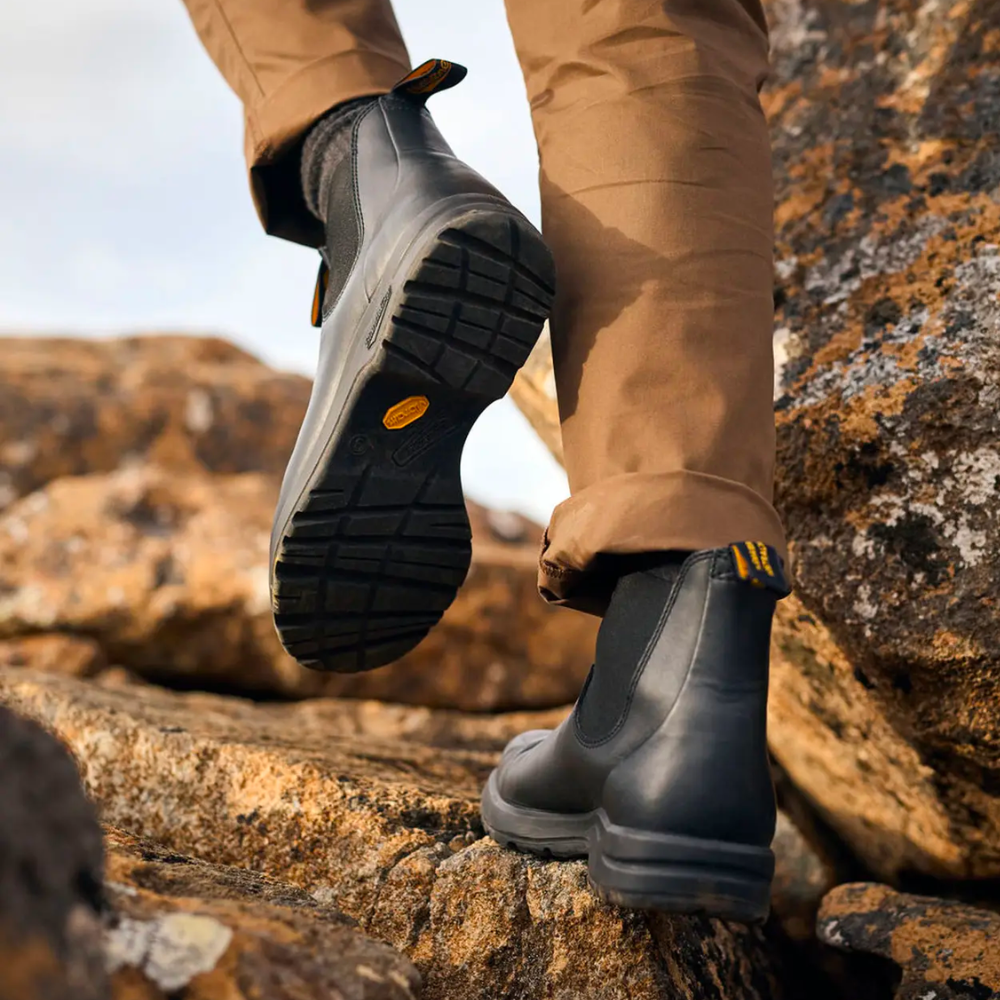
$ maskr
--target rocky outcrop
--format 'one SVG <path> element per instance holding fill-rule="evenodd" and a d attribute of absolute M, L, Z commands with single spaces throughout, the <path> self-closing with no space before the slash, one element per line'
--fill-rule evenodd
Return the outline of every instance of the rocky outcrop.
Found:
<path fill-rule="evenodd" d="M 140 466 L 106 474 L 63 478 L 8 507 L 0 516 L 0 660 L 88 675 L 112 663 L 167 684 L 292 697 L 321 694 L 366 697 L 473 710 L 559 705 L 574 700 L 591 661 L 596 623 L 586 616 L 546 606 L 536 593 L 536 571 L 539 528 L 519 516 L 497 514 L 473 504 L 474 561 L 466 584 L 442 621 L 416 651 L 385 670 L 356 676 L 307 672 L 284 653 L 274 631 L 269 598 L 267 552 L 277 481 L 263 474 L 212 477 Z"/>
<path fill-rule="evenodd" d="M 898 893 L 883 885 L 859 883 L 840 886 L 825 899 L 818 921 L 818 935 L 826 944 L 849 953 L 876 956 L 894 963 L 902 973 L 895 1000 L 989 1000 L 1000 997 L 1000 914 L 949 901 Z"/>
<path fill-rule="evenodd" d="M 771 748 L 826 818 L 870 868 L 886 877 L 915 869 L 943 876 L 974 874 L 991 872 L 996 850 L 997 797 L 993 791 L 962 770 L 941 761 L 925 761 L 917 747 L 893 725 L 864 671 L 800 601 L 794 598 L 779 606 L 772 660 L 772 686 L 769 707 Z"/>
<path fill-rule="evenodd" d="M 496 760 L 495 748 L 516 730 L 554 723 L 556 715 L 484 720 L 412 709 L 353 703 L 265 706 L 212 695 L 178 695 L 142 685 L 112 690 L 70 678 L 9 669 L 0 674 L 0 700 L 50 727 L 70 746 L 106 821 L 135 831 L 175 851 L 270 874 L 355 917 L 364 931 L 406 953 L 424 976 L 424 996 L 433 1000 L 479 997 L 661 1000 L 663 996 L 747 998 L 780 997 L 767 944 L 760 931 L 696 918 L 670 918 L 620 910 L 595 898 L 587 887 L 585 863 L 548 863 L 502 849 L 482 836 L 477 801 L 483 779 Z"/>
<path fill-rule="evenodd" d="M 1000 136 L 996 120 L 1000 86 L 1000 10 L 995 3 L 959 0 L 849 5 L 818 0 L 773 3 L 777 18 L 775 76 L 765 100 L 774 138 L 777 191 L 777 501 L 790 533 L 798 600 L 785 606 L 778 632 L 773 731 L 775 752 L 790 774 L 863 858 L 885 877 L 907 869 L 956 877 L 1000 875 L 1000 663 L 994 607 L 1000 583 L 997 486 L 1000 466 L 998 333 L 1000 329 Z"/>
<path fill-rule="evenodd" d="M 1000 589 L 1000 501 L 1000 304 L 1000 8 L 990 0 L 933 0 L 846 4 L 832 0 L 770 0 L 774 71 L 763 97 L 774 143 L 777 210 L 775 402 L 778 431 L 777 506 L 787 526 L 797 595 L 781 605 L 776 625 L 771 710 L 772 749 L 787 771 L 862 859 L 884 878 L 911 870 L 953 878 L 1000 876 L 1000 655 L 995 610 Z M 558 414 L 544 358 L 513 389 L 516 400 L 547 442 L 558 441 Z"/>
<path fill-rule="evenodd" d="M 390 947 L 365 938 L 348 917 L 304 891 L 256 873 L 193 861 L 112 829 L 104 850 L 95 810 L 85 796 L 73 760 L 56 739 L 37 724 L 0 709 L 0 1000 L 164 1000 L 182 996 L 197 1000 L 330 1000 L 411 1000 L 419 994 L 420 977 L 413 966 Z"/>
<path fill-rule="evenodd" d="M 209 864 L 167 851 L 113 829 L 107 835 L 107 870 L 105 890 L 110 912 L 104 917 L 103 960 L 112 980 L 112 1000 L 166 1000 L 173 997 L 240 1000 L 328 1000 L 333 996 L 353 1000 L 412 1000 L 420 994 L 420 978 L 415 968 L 393 949 L 359 934 L 352 920 L 302 890 L 250 871 Z"/>
<path fill-rule="evenodd" d="M 232 344 L 213 338 L 159 336 L 116 338 L 103 341 L 62 338 L 5 337 L 2 342 L 3 393 L 0 397 L 0 509 L 60 476 L 112 471 L 124 465 L 152 462 L 179 472 L 204 471 L 219 473 L 263 472 L 280 477 L 292 449 L 310 392 L 307 378 L 275 371 Z"/>

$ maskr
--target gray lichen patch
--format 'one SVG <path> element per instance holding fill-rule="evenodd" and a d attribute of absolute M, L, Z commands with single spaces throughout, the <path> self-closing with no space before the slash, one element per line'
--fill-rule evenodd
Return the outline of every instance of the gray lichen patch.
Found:
<path fill-rule="evenodd" d="M 186 987 L 196 976 L 213 971 L 231 943 L 233 935 L 230 929 L 212 917 L 183 913 L 170 913 L 151 920 L 137 920 L 124 916 L 118 918 L 105 934 L 106 969 L 111 975 L 126 967 L 138 969 L 153 983 L 168 994 Z"/>

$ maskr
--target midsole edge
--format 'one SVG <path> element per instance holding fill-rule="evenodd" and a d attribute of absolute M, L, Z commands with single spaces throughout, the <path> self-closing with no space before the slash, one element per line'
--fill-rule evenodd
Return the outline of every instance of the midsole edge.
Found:
<path fill-rule="evenodd" d="M 773 876 L 774 855 L 771 848 L 630 828 L 610 823 L 603 808 L 580 814 L 562 814 L 520 806 L 504 800 L 497 791 L 494 771 L 483 793 L 484 821 L 502 835 L 516 841 L 542 845 L 587 840 L 592 857 L 596 853 L 611 863 L 637 867 L 663 865 L 688 866 L 695 870 L 714 867 L 752 879 L 769 882 Z M 536 830 L 529 834 L 515 832 L 500 823 L 486 818 L 486 811 L 494 811 L 494 807 L 514 818 L 518 816 L 539 826 L 550 822 L 556 829 L 550 832 Z M 610 838 L 621 844 L 633 839 L 645 849 L 644 853 L 608 849 Z M 658 848 L 655 854 L 648 853 L 651 846 Z M 557 829 L 560 822 L 567 823 L 562 830 Z"/>

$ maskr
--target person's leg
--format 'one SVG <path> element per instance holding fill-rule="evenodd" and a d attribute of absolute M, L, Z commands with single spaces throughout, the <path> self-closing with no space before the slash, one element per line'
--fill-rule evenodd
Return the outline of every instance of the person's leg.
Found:
<path fill-rule="evenodd" d="M 759 0 L 667 0 L 655 3 L 507 0 L 508 14 L 526 82 L 540 154 L 543 233 L 556 258 L 559 286 L 551 330 L 566 466 L 573 496 L 554 512 L 542 561 L 540 583 L 547 598 L 601 613 L 626 556 L 647 552 L 704 549 L 751 537 L 785 550 L 782 527 L 771 505 L 774 446 L 772 394 L 772 190 L 769 136 L 756 93 L 768 68 L 768 34 Z"/>
<path fill-rule="evenodd" d="M 770 629 L 775 603 L 788 592 L 781 559 L 783 531 L 770 502 L 773 460 L 771 190 L 768 136 L 756 93 L 767 68 L 767 32 L 759 0 L 662 0 L 656 3 L 506 0 L 526 80 L 540 150 L 543 230 L 554 251 L 560 287 L 551 324 L 555 370 L 572 498 L 555 511 L 541 560 L 540 585 L 547 598 L 604 615 L 590 676 L 571 716 L 554 732 L 527 733 L 511 742 L 482 795 L 483 825 L 499 842 L 557 856 L 588 855 L 591 880 L 602 894 L 621 904 L 747 920 L 763 919 L 769 907 L 775 804 L 767 756 L 766 721 Z"/>
<path fill-rule="evenodd" d="M 307 130 L 333 106 L 357 97 L 387 93 L 410 69 L 410 61 L 389 0 L 184 0 L 199 36 L 219 70 L 242 101 L 245 109 L 245 150 L 255 202 L 266 232 L 315 247 L 324 241 L 323 225 L 309 210 L 303 198 L 298 153 Z"/>
<path fill-rule="evenodd" d="M 460 457 L 467 433 L 484 408 L 504 393 L 530 352 L 549 313 L 554 278 L 551 255 L 533 226 L 488 182 L 455 157 L 424 106 L 429 95 L 460 82 L 465 68 L 443 60 L 430 60 L 413 71 L 388 0 L 185 0 L 203 42 L 246 108 L 246 152 L 256 204 L 268 233 L 320 248 L 322 262 L 313 305 L 313 322 L 323 330 L 311 400 L 281 486 L 271 537 L 270 584 L 276 630 L 287 651 L 307 667 L 345 671 L 370 669 L 393 661 L 419 643 L 451 603 L 470 566 L 471 532 L 460 477 Z"/>

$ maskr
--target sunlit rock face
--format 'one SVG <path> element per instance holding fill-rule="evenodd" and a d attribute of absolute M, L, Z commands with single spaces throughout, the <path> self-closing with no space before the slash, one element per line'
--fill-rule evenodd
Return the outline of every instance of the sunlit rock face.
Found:
<path fill-rule="evenodd" d="M 405 953 L 423 978 L 422 1000 L 553 1000 L 665 1000 L 781 1000 L 802 995 L 801 988 L 779 981 L 775 951 L 762 929 L 712 919 L 625 910 L 601 900 L 588 888 L 586 861 L 555 863 L 500 847 L 482 834 L 478 801 L 483 782 L 497 761 L 499 748 L 513 733 L 556 723 L 553 713 L 484 716 L 353 701 L 309 701 L 296 705 L 257 704 L 221 695 L 172 693 L 144 684 L 116 687 L 13 668 L 0 671 L 0 702 L 52 729 L 77 758 L 83 783 L 108 823 L 160 844 L 153 848 L 110 834 L 108 880 L 121 886 L 111 900 L 125 922 L 107 941 L 113 972 L 140 974 L 164 992 L 137 995 L 145 1000 L 184 996 L 231 1000 L 407 1000 L 416 993 L 411 966 L 386 945 Z M 792 888 L 808 846 L 779 842 L 779 886 Z M 145 944 L 195 939 L 184 963 L 176 962 L 176 949 L 164 948 L 170 961 L 154 961 Z M 334 909 L 356 920 L 382 946 L 345 930 Z"/>
<path fill-rule="evenodd" d="M 210 472 L 223 474 L 255 472 L 281 477 L 309 399 L 310 381 L 300 376 L 276 371 L 234 345 L 218 338 L 163 335 L 110 338 L 3 337 L 0 341 L 0 510 L 60 476 L 107 472 L 138 464 L 154 464 L 178 473 Z"/>
<path fill-rule="evenodd" d="M 885 875 L 910 868 L 958 877 L 1000 874 L 1000 563 L 998 559 L 1000 456 L 1000 6 L 992 0 L 944 0 L 849 3 L 830 0 L 773 0 L 774 77 L 763 97 L 773 135 L 777 194 L 775 389 L 778 442 L 777 504 L 789 527 L 798 601 L 785 604 L 777 630 L 772 737 L 776 754 L 858 852 Z"/>

